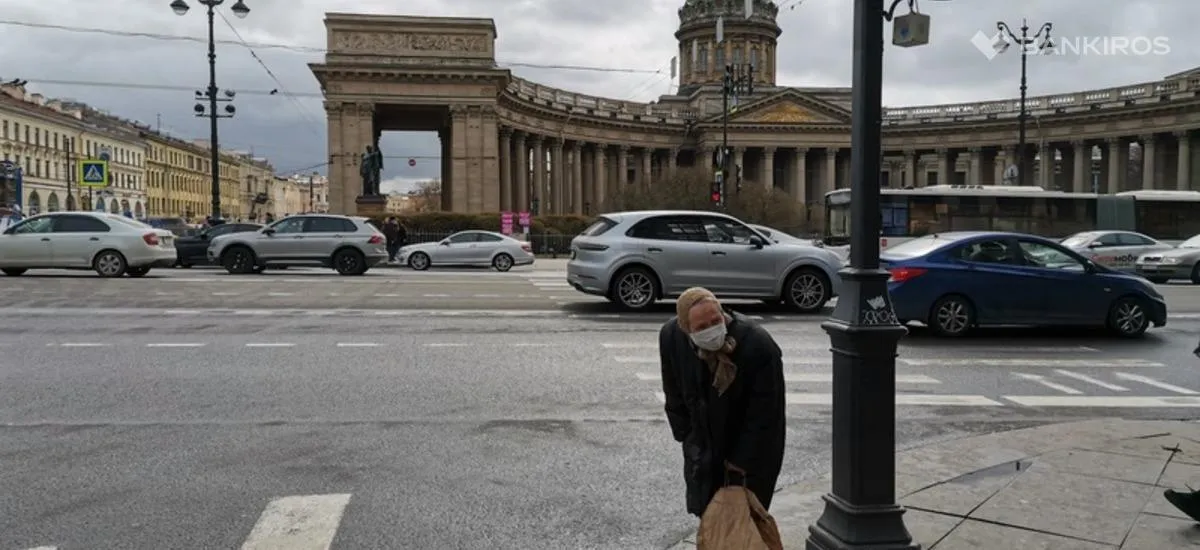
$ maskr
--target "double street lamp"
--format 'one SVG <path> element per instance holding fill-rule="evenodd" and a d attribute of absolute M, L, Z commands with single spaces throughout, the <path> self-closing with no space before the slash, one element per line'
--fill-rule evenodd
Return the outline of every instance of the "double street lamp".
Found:
<path fill-rule="evenodd" d="M 207 8 L 209 82 L 205 92 L 196 91 L 196 100 L 207 100 L 207 107 L 199 101 L 193 109 L 197 117 L 206 117 L 210 119 L 211 179 L 212 213 L 211 224 L 223 223 L 220 194 L 220 153 L 218 135 L 218 119 L 232 117 L 237 110 L 230 103 L 236 94 L 231 90 L 224 90 L 224 97 L 219 97 L 221 93 L 216 84 L 216 47 L 214 31 L 215 8 L 223 4 L 225 0 L 196 0 Z M 242 0 L 238 0 L 230 9 L 238 18 L 245 18 L 251 10 Z M 183 16 L 190 10 L 186 0 L 173 0 L 169 6 L 178 15 Z M 226 102 L 223 115 L 218 110 L 218 102 Z"/>
<path fill-rule="evenodd" d="M 1002 53 L 1015 43 L 1020 47 L 1020 92 L 1018 122 L 1018 145 L 1016 157 L 1016 166 L 1018 185 L 1025 185 L 1027 169 L 1026 132 L 1026 124 L 1027 112 L 1026 108 L 1027 90 L 1027 57 L 1031 49 L 1039 53 L 1053 48 L 1051 37 L 1052 23 L 1048 22 L 1043 24 L 1032 36 L 1029 34 L 1030 28 L 1027 21 L 1023 19 L 1019 36 L 1004 22 L 997 22 L 997 28 L 1002 34 L 996 45 L 997 52 Z"/>

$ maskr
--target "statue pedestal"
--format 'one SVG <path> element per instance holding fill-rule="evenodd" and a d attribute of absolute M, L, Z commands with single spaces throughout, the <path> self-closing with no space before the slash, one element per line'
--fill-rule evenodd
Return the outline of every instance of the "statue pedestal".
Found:
<path fill-rule="evenodd" d="M 388 215 L 387 208 L 387 197 L 382 195 L 361 195 L 356 198 L 356 211 L 357 215 L 371 218 L 382 218 Z"/>

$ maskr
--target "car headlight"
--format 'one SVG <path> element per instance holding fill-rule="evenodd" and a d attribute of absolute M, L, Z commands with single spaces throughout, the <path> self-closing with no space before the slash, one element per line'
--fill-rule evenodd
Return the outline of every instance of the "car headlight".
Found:
<path fill-rule="evenodd" d="M 1180 262 L 1179 258 L 1169 257 L 1165 257 L 1167 258 L 1163 258 L 1162 263 L 1167 264 L 1176 264 L 1180 263 Z"/>

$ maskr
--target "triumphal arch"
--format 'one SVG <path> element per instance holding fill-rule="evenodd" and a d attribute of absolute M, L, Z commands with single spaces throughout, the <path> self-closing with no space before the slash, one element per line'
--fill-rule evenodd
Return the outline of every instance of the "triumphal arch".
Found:
<path fill-rule="evenodd" d="M 326 14 L 328 55 L 310 67 L 322 85 L 328 114 L 331 212 L 354 213 L 361 188 L 357 167 L 363 151 L 385 130 L 438 130 L 442 144 L 443 210 L 459 212 L 532 211 L 539 213 L 597 213 L 614 190 L 626 185 L 651 185 L 684 166 L 710 166 L 723 135 L 722 78 L 726 64 L 752 65 L 755 88 L 728 116 L 728 139 L 734 161 L 747 181 L 787 192 L 811 225 L 820 224 L 824 193 L 849 185 L 850 89 L 843 87 L 785 87 L 776 82 L 777 6 L 769 0 L 754 0 L 752 13 L 745 14 L 743 0 L 686 0 L 678 12 L 678 89 L 648 104 L 589 96 L 517 78 L 495 62 L 496 27 L 491 19 Z M 1080 192 L 1115 192 L 1142 188 L 1190 190 L 1200 188 L 1200 164 L 1190 139 L 1200 125 L 1200 70 L 1191 70 L 1148 83 L 1027 99 L 1028 134 L 1023 155 L 1018 150 L 1018 100 L 884 109 L 884 186 L 905 187 L 945 184 L 1000 184 L 1009 165 L 1020 164 L 1029 185 Z M 724 17 L 724 41 L 717 42 L 716 18 Z"/>

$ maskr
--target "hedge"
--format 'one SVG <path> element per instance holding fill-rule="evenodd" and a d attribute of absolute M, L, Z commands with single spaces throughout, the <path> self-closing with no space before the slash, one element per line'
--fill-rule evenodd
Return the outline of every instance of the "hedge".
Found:
<path fill-rule="evenodd" d="M 500 212 L 473 214 L 436 212 L 395 216 L 405 225 L 409 232 L 428 233 L 450 233 L 467 230 L 501 231 Z M 533 216 L 530 233 L 534 235 L 543 235 L 548 234 L 570 236 L 574 236 L 584 231 L 595 219 L 591 216 L 569 215 Z M 378 226 L 382 226 L 383 219 L 371 220 Z M 519 221 L 514 218 L 514 225 Z"/>

